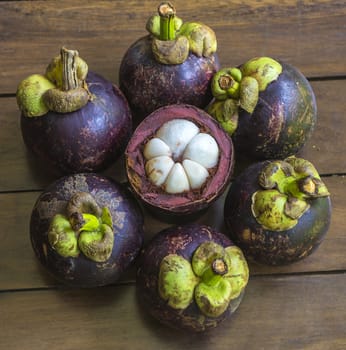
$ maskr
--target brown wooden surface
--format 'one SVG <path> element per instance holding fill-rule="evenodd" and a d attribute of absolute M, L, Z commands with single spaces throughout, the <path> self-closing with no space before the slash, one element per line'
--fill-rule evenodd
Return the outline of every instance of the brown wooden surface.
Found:
<path fill-rule="evenodd" d="M 268 267 L 250 263 L 251 276 L 243 302 L 231 320 L 208 334 L 200 335 L 182 334 L 158 324 L 138 304 L 135 292 L 135 265 L 115 285 L 91 290 L 70 289 L 59 284 L 38 264 L 30 245 L 28 224 L 32 207 L 41 190 L 57 177 L 50 169 L 46 169 L 27 152 L 21 138 L 19 114 L 14 95 L 19 81 L 30 74 L 43 72 L 51 57 L 56 55 L 62 45 L 78 49 L 91 68 L 116 83 L 120 60 L 128 46 L 138 37 L 145 34 L 144 26 L 146 18 L 156 10 L 157 3 L 152 1 L 0 1 L 0 165 L 0 349 L 186 349 L 277 349 L 340 350 L 346 348 L 345 322 L 346 318 L 346 234 L 345 230 L 346 194 L 345 120 L 346 102 L 346 6 L 345 1 L 273 1 L 173 1 L 182 19 L 199 20 L 213 27 L 218 37 L 219 55 L 222 65 L 237 65 L 254 56 L 267 55 L 279 58 L 295 65 L 310 79 L 317 98 L 319 118 L 313 136 L 300 154 L 313 162 L 322 175 L 331 193 L 333 212 L 330 229 L 322 245 L 313 255 L 298 263 L 283 267 Z M 197 221 L 211 225 L 224 232 L 222 213 L 224 195 Z M 146 242 L 168 224 L 160 222 L 146 213 L 145 222 Z M 125 181 L 121 160 L 104 172 L 115 179 Z"/>

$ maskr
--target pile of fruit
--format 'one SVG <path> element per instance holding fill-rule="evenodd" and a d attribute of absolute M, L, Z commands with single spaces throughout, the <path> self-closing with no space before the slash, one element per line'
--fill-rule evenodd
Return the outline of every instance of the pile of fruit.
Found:
<path fill-rule="evenodd" d="M 317 119 L 316 99 L 310 84 L 298 69 L 285 62 L 268 57 L 254 57 L 241 65 L 221 68 L 218 57 L 216 36 L 212 29 L 200 22 L 185 22 L 177 16 L 173 4 L 166 2 L 159 5 L 158 10 L 146 23 L 148 34 L 131 45 L 122 59 L 119 74 L 119 87 L 88 69 L 88 65 L 79 55 L 78 51 L 62 48 L 59 55 L 49 63 L 44 74 L 34 74 L 19 82 L 17 100 L 21 115 L 21 129 L 25 145 L 48 167 L 57 171 L 58 177 L 38 198 L 32 211 L 30 229 L 32 246 L 39 261 L 61 282 L 75 287 L 98 287 L 114 283 L 136 260 L 138 264 L 137 285 L 140 298 L 152 315 L 169 326 L 196 331 L 203 331 L 214 327 L 229 317 L 239 306 L 249 279 L 249 262 L 276 265 L 290 264 L 308 256 L 319 246 L 328 231 L 331 215 L 330 195 L 313 164 L 297 156 L 313 132 Z M 197 224 L 195 219 L 207 210 L 224 192 L 225 196 L 223 216 L 224 233 L 206 225 Z M 146 211 L 161 220 L 173 224 L 144 244 Z M 99 173 L 112 165 L 123 156 L 128 183 L 122 184 Z M 247 167 L 234 172 L 239 159 Z"/>

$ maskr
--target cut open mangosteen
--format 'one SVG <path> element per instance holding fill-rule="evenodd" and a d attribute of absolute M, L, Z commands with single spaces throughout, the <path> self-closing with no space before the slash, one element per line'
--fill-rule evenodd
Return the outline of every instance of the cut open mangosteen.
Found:
<path fill-rule="evenodd" d="M 122 59 L 119 72 L 119 85 L 128 100 L 135 119 L 139 122 L 149 114 L 160 107 L 178 103 L 195 105 L 200 108 L 207 106 L 212 99 L 210 81 L 213 75 L 220 67 L 218 57 L 216 53 L 217 45 L 215 33 L 211 28 L 199 22 L 184 22 L 177 16 L 174 6 L 168 2 L 162 2 L 158 8 L 158 13 L 149 18 L 146 25 L 149 35 L 142 37 L 130 46 Z"/>
<path fill-rule="evenodd" d="M 130 192 L 121 185 L 105 177 L 95 174 L 85 173 L 67 176 L 60 179 L 51 184 L 38 198 L 32 211 L 30 225 L 30 235 L 33 249 L 38 259 L 47 270 L 58 280 L 68 285 L 78 287 L 95 287 L 114 283 L 131 264 L 141 249 L 143 238 L 143 223 L 144 219 L 140 208 Z"/>
<path fill-rule="evenodd" d="M 126 171 L 129 182 L 135 193 L 151 210 L 165 220 L 170 218 L 179 219 L 188 218 L 206 208 L 222 194 L 229 182 L 233 168 L 234 162 L 232 141 L 219 124 L 205 112 L 194 106 L 188 105 L 172 105 L 159 108 L 142 121 L 133 134 L 125 151 Z"/>
<path fill-rule="evenodd" d="M 239 67 L 223 68 L 214 75 L 212 81 L 212 88 L 215 99 L 208 107 L 208 111 L 225 129 L 232 137 L 236 153 L 253 160 L 278 159 L 283 159 L 298 152 L 312 135 L 317 118 L 317 109 L 315 96 L 311 86 L 308 81 L 298 69 L 287 63 L 275 60 L 269 57 L 258 57 L 248 61 Z"/>
<path fill-rule="evenodd" d="M 35 154 L 46 165 L 58 172 L 63 174 L 100 171 L 116 161 L 123 152 L 132 132 L 132 118 L 127 101 L 120 89 L 102 77 L 88 70 L 87 64 L 80 57 L 77 51 L 62 48 L 60 55 L 54 58 L 48 66 L 44 75 L 34 74 L 23 80 L 19 85 L 17 91 L 17 101 L 21 112 L 21 129 L 23 138 L 27 148 Z"/>
<path fill-rule="evenodd" d="M 323 240 L 329 228 L 331 217 L 331 206 L 330 195 L 314 166 L 304 159 L 291 156 L 284 160 L 266 161 L 254 163 L 244 170 L 232 183 L 226 197 L 224 209 L 225 226 L 230 237 L 243 251 L 247 258 L 269 265 L 282 265 L 295 262 L 306 257 L 316 250 Z"/>
<path fill-rule="evenodd" d="M 139 267 L 137 275 L 137 292 L 140 301 L 150 314 L 163 323 L 171 327 L 196 332 L 201 332 L 215 327 L 228 318 L 238 307 L 243 297 L 249 276 L 248 266 L 241 250 L 232 243 L 226 236 L 206 225 L 189 224 L 180 226 L 173 226 L 158 233 L 149 243 L 141 253 L 139 259 Z"/>

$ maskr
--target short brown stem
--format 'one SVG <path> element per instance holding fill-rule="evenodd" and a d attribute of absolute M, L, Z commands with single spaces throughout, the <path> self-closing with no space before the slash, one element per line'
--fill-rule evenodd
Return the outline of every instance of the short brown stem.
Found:
<path fill-rule="evenodd" d="M 64 47 L 60 51 L 62 66 L 62 71 L 63 75 L 62 84 L 63 84 L 62 89 L 65 91 L 67 91 L 75 89 L 79 87 L 79 80 L 77 74 L 77 68 L 76 59 L 79 55 L 78 51 L 74 50 L 69 50 Z"/>
<path fill-rule="evenodd" d="M 226 90 L 232 86 L 234 82 L 234 81 L 231 76 L 225 75 L 219 78 L 218 82 L 221 89 Z"/>
<path fill-rule="evenodd" d="M 175 15 L 176 13 L 175 7 L 169 2 L 164 2 L 159 5 L 158 10 L 159 15 L 163 17 L 170 17 Z"/>
<path fill-rule="evenodd" d="M 227 273 L 228 271 L 227 265 L 226 264 L 223 258 L 218 258 L 214 260 L 212 264 L 212 269 L 214 273 L 215 274 L 219 275 L 223 275 Z"/>
<path fill-rule="evenodd" d="M 95 215 L 97 217 L 101 217 L 101 210 L 100 208 L 94 199 L 89 193 L 83 192 L 78 192 L 72 196 L 68 203 L 67 208 L 67 215 L 73 229 L 78 230 L 84 223 L 83 213 L 87 213 Z"/>

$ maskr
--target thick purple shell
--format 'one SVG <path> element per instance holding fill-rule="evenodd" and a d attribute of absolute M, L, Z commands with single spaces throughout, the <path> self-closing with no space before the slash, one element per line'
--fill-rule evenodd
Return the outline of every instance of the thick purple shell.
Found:
<path fill-rule="evenodd" d="M 61 178 L 49 186 L 38 198 L 32 211 L 30 225 L 30 234 L 32 246 L 37 257 L 43 265 L 55 278 L 68 285 L 80 287 L 95 287 L 114 283 L 131 264 L 141 249 L 143 238 L 143 215 L 137 203 L 129 191 L 119 184 L 105 177 L 95 174 L 86 173 L 72 175 Z M 107 206 L 111 212 L 115 237 L 113 250 L 110 258 L 105 263 L 97 263 L 90 260 L 81 254 L 76 258 L 65 258 L 59 255 L 50 245 L 48 241 L 48 231 L 51 220 L 58 213 L 64 214 L 67 202 L 73 194 L 80 191 L 87 192 L 92 195 L 100 207 Z"/>
<path fill-rule="evenodd" d="M 240 110 L 238 127 L 232 137 L 236 152 L 244 155 L 250 158 L 261 160 L 268 159 L 283 159 L 288 156 L 296 154 L 305 144 L 312 134 L 317 118 L 317 107 L 314 93 L 310 84 L 300 71 L 288 64 L 280 62 L 283 68 L 282 72 L 277 80 L 268 85 L 267 89 L 259 94 L 259 101 L 254 111 L 251 115 L 243 110 Z"/>
<path fill-rule="evenodd" d="M 165 106 L 155 111 L 142 121 L 133 134 L 127 146 L 125 153 L 126 171 L 129 182 L 136 195 L 160 218 L 165 221 L 172 221 L 181 223 L 184 220 L 189 220 L 198 213 L 206 209 L 224 192 L 228 185 L 234 168 L 234 153 L 232 141 L 228 135 L 220 125 L 204 111 L 194 106 L 181 104 L 175 105 Z M 200 129 L 214 137 L 219 146 L 219 161 L 216 167 L 212 171 L 207 181 L 203 187 L 195 191 L 189 191 L 178 194 L 168 194 L 158 187 L 153 185 L 146 175 L 145 170 L 145 160 L 143 156 L 143 148 L 146 142 L 153 137 L 158 129 L 165 123 L 171 120 L 180 119 L 189 120 L 197 125 Z"/>
<path fill-rule="evenodd" d="M 263 161 L 251 165 L 240 174 L 232 184 L 226 197 L 224 209 L 224 216 L 227 233 L 230 237 L 243 251 L 247 258 L 250 258 L 258 262 L 270 265 L 282 265 L 292 263 L 304 258 L 312 253 L 320 244 L 323 240 L 329 228 L 331 216 L 331 202 L 329 197 L 325 197 L 314 199 L 309 201 L 310 207 L 298 220 L 297 225 L 290 229 L 279 232 L 265 229 L 257 222 L 251 211 L 252 196 L 256 191 L 262 189 L 258 183 L 258 178 L 261 171 L 268 163 L 268 161 Z"/>
<path fill-rule="evenodd" d="M 151 46 L 151 36 L 145 36 L 136 41 L 127 51 L 122 60 L 119 72 L 119 86 L 127 98 L 134 116 L 139 121 L 158 108 L 166 105 L 183 103 L 193 105 L 200 108 L 206 107 L 212 98 L 210 83 L 212 77 L 220 67 L 217 55 L 215 54 L 209 58 L 203 57 L 198 57 L 194 54 L 190 54 L 184 63 L 176 65 L 168 65 L 162 64 L 156 61 L 152 53 Z"/>
<path fill-rule="evenodd" d="M 63 114 L 49 112 L 44 116 L 32 118 L 21 116 L 21 128 L 24 141 L 26 145 L 39 159 L 44 161 L 45 167 L 49 166 L 64 174 L 84 172 L 95 172 L 104 169 L 117 159 L 123 152 L 132 132 L 132 119 L 129 107 L 126 99 L 120 90 L 110 82 L 93 72 L 89 72 L 86 80 L 90 91 L 94 95 L 94 99 L 88 102 L 86 106 L 75 112 Z"/>
<path fill-rule="evenodd" d="M 158 279 L 161 261 L 166 256 L 170 254 L 177 254 L 191 262 L 193 254 L 200 244 L 207 241 L 212 241 L 225 247 L 234 245 L 226 236 L 205 225 L 193 224 L 187 224 L 185 225 L 171 227 L 160 232 L 156 235 L 142 252 L 139 259 L 139 267 L 137 277 L 137 286 L 138 296 L 144 307 L 148 309 L 149 313 L 161 322 L 171 327 L 181 329 L 198 332 L 213 328 L 230 316 L 238 307 L 243 297 L 243 293 L 236 299 L 231 302 L 229 308 L 220 316 L 216 318 L 208 317 L 202 314 L 195 302 L 192 302 L 188 308 L 184 310 L 176 310 L 169 306 L 160 296 L 158 290 Z"/>

